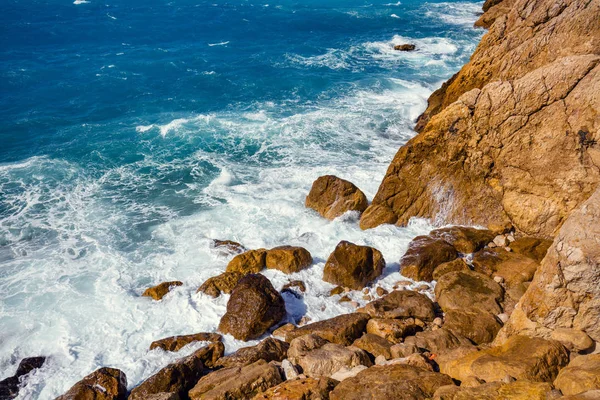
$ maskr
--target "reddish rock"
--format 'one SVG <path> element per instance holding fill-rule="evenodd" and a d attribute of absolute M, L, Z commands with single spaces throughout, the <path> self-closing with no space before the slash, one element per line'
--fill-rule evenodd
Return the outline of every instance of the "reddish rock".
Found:
<path fill-rule="evenodd" d="M 280 362 L 287 358 L 287 352 L 289 347 L 288 343 L 272 338 L 267 338 L 255 346 L 241 348 L 232 354 L 221 358 L 216 362 L 216 367 L 235 367 L 248 365 L 262 359 L 268 362 L 272 361 L 276 361 Z"/>
<path fill-rule="evenodd" d="M 357 290 L 363 289 L 368 284 L 380 275 L 385 267 L 385 261 L 381 253 L 376 249 L 366 246 L 359 246 L 346 241 L 342 241 L 336 247 L 333 253 L 329 256 L 324 268 L 323 281 Z"/>
<path fill-rule="evenodd" d="M 424 321 L 432 321 L 435 317 L 434 306 L 432 301 L 425 295 L 417 292 L 406 290 L 396 290 L 383 297 L 369 303 L 364 307 L 357 311 L 364 312 L 373 317 L 382 318 L 407 318 L 411 317 L 418 318 Z"/>
<path fill-rule="evenodd" d="M 171 281 L 169 282 L 164 282 L 156 286 L 146 289 L 142 295 L 142 296 L 151 297 L 155 300 L 160 300 L 171 290 L 175 287 L 184 285 L 179 281 Z"/>
<path fill-rule="evenodd" d="M 150 346 L 150 351 L 156 348 L 160 348 L 166 351 L 177 351 L 188 344 L 195 342 L 220 342 L 222 339 L 222 335 L 215 333 L 207 333 L 204 332 L 195 334 L 187 335 L 182 335 L 174 336 L 162 339 L 152 342 Z"/>
<path fill-rule="evenodd" d="M 288 274 L 298 272 L 312 265 L 313 260 L 311 254 L 305 249 L 301 247 L 287 246 L 282 246 L 271 249 L 267 252 L 266 259 L 266 267 L 269 269 L 276 269 Z"/>
<path fill-rule="evenodd" d="M 331 342 L 346 345 L 352 344 L 354 340 L 360 337 L 365 330 L 367 323 L 370 318 L 369 315 L 362 313 L 351 313 L 342 315 L 329 319 L 305 325 L 287 333 L 286 336 L 286 341 L 289 342 L 298 337 L 309 334 L 315 334 Z"/>
<path fill-rule="evenodd" d="M 197 292 L 202 292 L 210 296 L 215 298 L 219 296 L 223 293 L 226 294 L 230 294 L 233 289 L 244 275 L 239 272 L 225 272 L 217 276 L 210 278 L 201 285 Z"/>
<path fill-rule="evenodd" d="M 266 266 L 266 258 L 267 250 L 263 249 L 259 249 L 257 250 L 250 250 L 236 256 L 227 264 L 226 272 L 237 272 L 243 274 L 256 274 L 263 270 Z"/>
<path fill-rule="evenodd" d="M 410 243 L 407 251 L 400 261 L 400 271 L 402 275 L 407 277 L 416 281 L 427 281 L 429 282 L 433 280 L 433 271 L 441 264 L 458 258 L 458 253 L 455 248 L 443 239 L 435 238 L 428 236 L 418 236 Z"/>
<path fill-rule="evenodd" d="M 318 212 L 324 217 L 331 220 L 343 214 L 348 211 L 355 211 L 362 212 L 367 208 L 368 202 L 366 197 L 363 192 L 350 182 L 331 175 L 327 175 L 318 178 L 313 184 L 305 203 L 306 207 L 311 208 Z"/>
<path fill-rule="evenodd" d="M 85 400 L 89 399 L 98 400 L 125 400 L 127 396 L 127 380 L 125 374 L 121 371 L 117 369 L 103 367 L 88 375 L 72 387 L 64 395 L 57 397 L 57 400 Z"/>

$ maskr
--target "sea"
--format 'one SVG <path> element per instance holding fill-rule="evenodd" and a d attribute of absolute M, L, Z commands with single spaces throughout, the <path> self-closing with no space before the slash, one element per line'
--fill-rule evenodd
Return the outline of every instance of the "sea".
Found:
<path fill-rule="evenodd" d="M 287 322 L 317 321 L 354 310 L 354 306 L 328 294 L 333 286 L 321 280 L 324 262 L 341 239 L 381 249 L 388 266 L 374 286 L 390 288 L 401 279 L 397 265 L 411 239 L 432 229 L 431 221 L 414 219 L 405 227 L 386 225 L 363 232 L 358 226 L 358 215 L 351 212 L 329 222 L 303 204 L 315 178 L 329 173 L 354 182 L 372 200 L 395 152 L 414 135 L 414 121 L 425 108 L 428 96 L 466 63 L 485 31 L 472 27 L 481 12 L 482 2 L 401 0 L 239 0 L 1 0 L 0 5 L 0 380 L 13 375 L 23 357 L 47 356 L 45 366 L 31 373 L 20 392 L 19 399 L 54 399 L 86 375 L 105 365 L 125 371 L 130 389 L 172 361 L 196 350 L 202 343 L 192 344 L 176 353 L 148 349 L 151 342 L 167 336 L 215 331 L 227 305 L 228 294 L 215 299 L 195 291 L 205 280 L 224 271 L 230 257 L 212 249 L 212 239 L 236 240 L 248 248 L 269 248 L 282 245 L 301 245 L 313 253 L 314 266 L 295 275 L 264 271 L 277 290 L 290 280 L 303 279 L 308 291 L 297 296 L 286 293 Z M 146 288 L 172 279 L 184 282 L 159 302 L 140 296 Z M 224 336 L 227 353 L 252 344 Z M 399 52 L 393 46 L 406 43 L 416 44 L 416 52 Z M 366 302 L 362 291 L 348 294 L 361 305 Z"/>

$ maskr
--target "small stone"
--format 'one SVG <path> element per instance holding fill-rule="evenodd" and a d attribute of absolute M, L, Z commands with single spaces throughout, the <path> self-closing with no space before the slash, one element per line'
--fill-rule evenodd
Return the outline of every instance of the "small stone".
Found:
<path fill-rule="evenodd" d="M 504 278 L 500 276 L 494 276 L 493 278 L 495 282 L 499 283 L 500 284 L 504 282 Z"/>
<path fill-rule="evenodd" d="M 512 234 L 507 236 L 507 240 L 511 243 L 515 241 L 515 239 L 513 235 Z"/>
<path fill-rule="evenodd" d="M 443 325 L 443 321 L 442 318 L 438 317 L 437 317 L 433 320 L 433 324 L 436 326 L 440 327 Z"/>
<path fill-rule="evenodd" d="M 294 287 L 298 288 L 300 292 L 304 293 L 305 291 L 306 293 L 306 287 L 304 282 L 300 280 L 295 280 L 289 282 L 283 286 L 282 290 L 287 289 Z"/>
<path fill-rule="evenodd" d="M 347 295 L 344 296 L 339 299 L 339 303 L 350 302 L 353 300 Z"/>
<path fill-rule="evenodd" d="M 344 288 L 341 286 L 337 286 L 331 290 L 329 294 L 329 296 L 332 296 L 340 294 L 344 292 Z"/>
<path fill-rule="evenodd" d="M 312 320 L 311 318 L 307 316 L 303 316 L 298 323 L 299 326 L 302 326 L 307 324 L 311 322 Z"/>
<path fill-rule="evenodd" d="M 425 327 L 426 324 L 421 319 L 417 318 L 414 319 L 414 324 L 417 326 L 422 328 Z"/>
<path fill-rule="evenodd" d="M 498 247 L 504 247 L 509 245 L 509 243 L 505 235 L 498 235 L 493 239 L 493 243 Z"/>
<path fill-rule="evenodd" d="M 373 297 L 370 295 L 365 295 L 361 298 L 364 300 L 369 301 L 373 300 Z"/>
<path fill-rule="evenodd" d="M 387 360 L 385 356 L 381 355 L 380 355 L 375 358 L 375 365 L 385 365 L 387 364 Z"/>
<path fill-rule="evenodd" d="M 362 292 L 363 292 L 364 295 L 369 294 L 370 290 L 369 288 L 364 288 Z"/>
<path fill-rule="evenodd" d="M 299 377 L 299 373 L 295 366 L 287 359 L 283 359 L 281 366 L 286 380 L 296 379 Z"/>
<path fill-rule="evenodd" d="M 487 247 L 489 248 L 493 248 L 497 247 L 495 243 L 491 242 L 489 243 L 488 243 Z"/>
<path fill-rule="evenodd" d="M 512 250 L 509 246 L 505 246 L 504 248 L 507 252 L 511 252 Z"/>
<path fill-rule="evenodd" d="M 142 295 L 143 296 L 150 297 L 157 301 L 162 299 L 173 287 L 181 286 L 184 284 L 179 281 L 171 281 L 169 282 L 164 282 L 156 286 L 146 289 Z"/>
<path fill-rule="evenodd" d="M 502 313 L 497 315 L 498 319 L 504 324 L 509 321 L 509 315 L 506 313 Z"/>
<path fill-rule="evenodd" d="M 389 293 L 389 291 L 388 291 L 382 287 L 377 287 L 376 290 L 377 295 L 381 297 Z"/>
<path fill-rule="evenodd" d="M 359 308 L 360 304 L 356 301 L 351 301 L 349 304 L 354 308 Z"/>

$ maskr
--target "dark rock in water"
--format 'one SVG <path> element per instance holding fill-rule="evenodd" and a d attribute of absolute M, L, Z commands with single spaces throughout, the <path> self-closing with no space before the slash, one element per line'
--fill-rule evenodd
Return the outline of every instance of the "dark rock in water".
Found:
<path fill-rule="evenodd" d="M 362 212 L 367 208 L 368 204 L 367 198 L 362 191 L 350 182 L 332 175 L 320 176 L 315 182 L 314 182 L 305 202 L 306 207 L 314 209 L 325 218 L 332 220 L 348 211 L 355 211 Z"/>
<path fill-rule="evenodd" d="M 341 241 L 336 247 L 333 253 L 329 257 L 324 268 L 323 281 L 357 290 L 363 289 L 369 283 L 380 275 L 385 267 L 385 261 L 380 251 L 371 247 L 365 246 L 361 246 L 345 241 Z"/>
<path fill-rule="evenodd" d="M 160 300 L 174 287 L 183 285 L 183 283 L 179 281 L 171 281 L 169 282 L 164 282 L 156 286 L 146 289 L 142 295 L 142 296 L 151 297 L 155 300 Z"/>
<path fill-rule="evenodd" d="M 46 359 L 45 357 L 33 357 L 22 359 L 14 376 L 6 378 L 0 382 L 0 400 L 17 398 L 19 391 L 19 387 L 23 377 L 35 369 L 41 368 L 43 365 Z"/>
<path fill-rule="evenodd" d="M 294 287 L 298 288 L 299 291 L 303 293 L 306 291 L 306 286 L 304 282 L 300 280 L 295 280 L 287 283 L 283 286 L 282 290 L 289 289 Z"/>
<path fill-rule="evenodd" d="M 225 294 L 229 294 L 237 284 L 243 276 L 243 274 L 239 272 L 225 272 L 217 276 L 210 278 L 201 285 L 197 292 L 202 292 L 210 296 L 215 298 L 219 296 L 223 293 Z"/>
<path fill-rule="evenodd" d="M 219 330 L 224 333 L 229 333 L 237 339 L 245 341 L 258 338 L 274 325 L 283 319 L 286 314 L 284 299 L 273 287 L 270 281 L 265 277 L 259 274 L 251 274 L 242 278 L 232 292 L 227 305 L 227 311 L 220 321 Z"/>
<path fill-rule="evenodd" d="M 400 45 L 396 45 L 394 46 L 394 50 L 399 51 L 414 51 L 416 48 L 417 47 L 413 44 L 402 44 Z"/>
<path fill-rule="evenodd" d="M 257 345 L 243 348 L 241 348 L 232 354 L 221 358 L 216 362 L 216 367 L 235 367 L 248 365 L 262 359 L 268 362 L 273 361 L 281 362 L 286 358 L 289 344 L 280 340 L 273 338 L 267 338 Z"/>
<path fill-rule="evenodd" d="M 220 240 L 214 239 L 212 245 L 213 248 L 219 251 L 222 255 L 240 254 L 248 250 L 244 246 L 237 242 L 229 240 Z"/>
<path fill-rule="evenodd" d="M 126 375 L 118 369 L 103 367 L 88 375 L 78 382 L 63 395 L 58 397 L 56 400 L 85 400 L 89 399 L 98 400 L 125 400 L 127 396 L 127 382 Z"/>
<path fill-rule="evenodd" d="M 150 350 L 156 348 L 160 348 L 166 351 L 177 351 L 188 344 L 194 342 L 200 341 L 215 342 L 220 342 L 222 339 L 222 335 L 215 333 L 207 333 L 204 332 L 200 333 L 188 335 L 175 336 L 162 339 L 152 342 L 150 346 Z"/>

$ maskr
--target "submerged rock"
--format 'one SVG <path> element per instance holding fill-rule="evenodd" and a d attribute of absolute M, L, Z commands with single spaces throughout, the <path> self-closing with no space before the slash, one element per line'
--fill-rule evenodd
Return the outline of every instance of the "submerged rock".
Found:
<path fill-rule="evenodd" d="M 104 367 L 99 369 L 88 375 L 78 382 L 64 394 L 55 400 L 76 400 L 83 399 L 106 400 L 125 400 L 127 396 L 127 382 L 126 375 L 121 371 L 117 369 Z"/>
<path fill-rule="evenodd" d="M 171 281 L 169 282 L 164 282 L 156 286 L 146 289 L 142 295 L 143 296 L 150 297 L 157 301 L 162 299 L 167 293 L 175 287 L 184 285 L 179 281 Z"/>
<path fill-rule="evenodd" d="M 331 220 L 343 214 L 348 211 L 355 211 L 362 212 L 367 208 L 368 202 L 366 197 L 363 192 L 350 182 L 331 175 L 327 175 L 318 178 L 313 184 L 305 203 L 306 207 L 311 208 L 318 212 L 324 217 Z"/>

